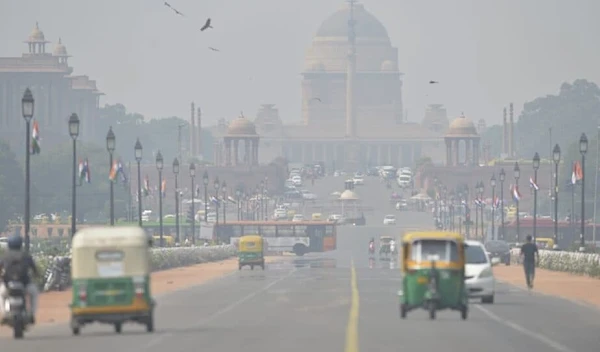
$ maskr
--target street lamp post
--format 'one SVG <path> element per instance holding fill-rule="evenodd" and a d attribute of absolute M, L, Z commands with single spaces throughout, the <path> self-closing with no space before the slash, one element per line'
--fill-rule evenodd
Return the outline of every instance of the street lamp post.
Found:
<path fill-rule="evenodd" d="M 492 198 L 491 219 L 491 239 L 495 241 L 495 210 L 496 206 L 495 199 L 495 193 L 496 181 L 495 174 L 493 174 L 490 180 L 490 185 L 492 189 Z"/>
<path fill-rule="evenodd" d="M 502 168 L 499 174 L 500 186 L 500 202 L 499 202 L 501 214 L 501 222 L 502 238 L 500 239 L 506 240 L 505 228 L 504 207 L 504 198 L 503 192 L 505 177 L 505 172 L 503 168 Z"/>
<path fill-rule="evenodd" d="M 225 181 L 223 181 L 222 184 L 221 189 L 222 193 L 223 205 L 223 224 L 226 224 L 227 204 L 227 186 Z"/>
<path fill-rule="evenodd" d="M 109 154 L 109 169 L 112 174 L 114 167 L 113 154 L 115 150 L 116 146 L 116 138 L 111 126 L 107 134 L 106 139 L 106 147 Z M 115 219 L 114 212 L 114 182 L 115 181 L 111 180 L 110 185 L 110 195 L 109 208 L 110 214 L 110 226 L 114 226 Z"/>
<path fill-rule="evenodd" d="M 218 177 L 214 180 L 215 197 L 216 201 L 216 209 L 215 224 L 217 231 L 217 238 L 219 234 L 218 226 L 219 224 L 219 212 L 220 208 L 219 197 L 220 183 Z"/>
<path fill-rule="evenodd" d="M 559 248 L 558 243 L 558 177 L 559 165 L 561 157 L 561 152 L 560 145 L 556 144 L 553 150 L 553 159 L 555 166 L 555 171 L 554 178 L 555 176 L 554 189 L 554 244 L 553 249 L 557 250 Z"/>
<path fill-rule="evenodd" d="M 238 221 L 240 221 L 241 206 L 240 199 L 241 195 L 241 191 L 240 189 L 236 189 L 235 193 L 236 193 L 237 218 Z"/>
<path fill-rule="evenodd" d="M 262 220 L 265 215 L 264 212 L 263 204 L 265 185 L 264 180 L 261 180 L 260 183 L 260 188 L 257 193 L 260 194 L 260 205 L 259 220 Z"/>
<path fill-rule="evenodd" d="M 142 227 L 142 208 L 141 173 L 141 164 L 143 148 L 139 138 L 136 141 L 134 149 L 134 155 L 136 160 L 137 166 L 137 183 L 138 205 L 138 223 L 139 227 Z"/>
<path fill-rule="evenodd" d="M 520 239 L 520 218 L 519 211 L 520 213 L 519 206 L 520 200 L 517 200 L 516 203 L 516 242 L 519 243 Z M 518 192 L 520 173 L 520 169 L 518 163 L 519 162 L 515 162 L 514 169 L 513 168 L 515 184 L 513 192 Z"/>
<path fill-rule="evenodd" d="M 475 239 L 479 238 L 478 237 L 479 225 L 479 212 L 480 208 L 479 199 L 477 199 L 479 196 L 479 192 L 480 184 L 478 181 L 475 186 L 475 197 L 477 197 L 474 203 L 475 209 L 476 210 L 475 215 Z"/>
<path fill-rule="evenodd" d="M 195 218 L 196 214 L 195 207 L 194 181 L 196 172 L 196 168 L 194 163 L 192 162 L 189 167 L 189 173 L 191 181 L 191 188 L 192 200 L 191 204 L 192 214 L 192 222 L 191 226 L 192 238 L 192 243 L 194 246 L 196 242 L 195 229 Z"/>
<path fill-rule="evenodd" d="M 80 122 L 77 114 L 73 113 L 70 117 L 68 123 L 69 133 L 71 137 L 73 142 L 72 147 L 72 164 L 73 168 L 72 173 L 72 201 L 71 230 L 71 236 L 74 237 L 76 230 L 76 203 L 77 169 L 76 146 L 76 141 L 79 134 L 79 126 Z"/>
<path fill-rule="evenodd" d="M 175 176 L 174 186 L 175 190 L 175 209 L 176 231 L 176 243 L 180 243 L 180 228 L 179 224 L 180 218 L 179 219 L 180 214 L 179 205 L 179 196 L 178 179 L 179 169 L 180 167 L 178 158 L 175 158 L 172 165 L 172 169 Z"/>
<path fill-rule="evenodd" d="M 536 243 L 537 233 L 537 199 L 538 195 L 537 182 L 537 176 L 540 165 L 540 157 L 538 153 L 536 152 L 533 158 L 534 180 L 535 187 L 533 188 L 534 196 L 533 222 L 533 243 L 535 244 Z"/>
<path fill-rule="evenodd" d="M 579 148 L 581 155 L 581 167 L 582 171 L 581 188 L 581 216 L 580 227 L 581 225 L 580 234 L 580 246 L 579 251 L 584 253 L 585 249 L 585 192 L 585 154 L 587 153 L 588 145 L 588 140 L 586 134 L 582 133 L 579 143 Z"/>
<path fill-rule="evenodd" d="M 158 175 L 159 177 L 158 181 L 159 193 L 159 220 L 160 242 L 160 247 L 164 247 L 163 234 L 163 206 L 162 208 L 163 203 L 162 198 L 163 200 L 162 177 L 162 171 L 164 166 L 164 162 L 162 154 L 159 149 L 156 155 L 156 167 L 158 171 Z"/>
<path fill-rule="evenodd" d="M 204 195 L 204 222 L 207 222 L 208 208 L 208 189 L 207 187 L 209 183 L 209 178 L 208 173 L 206 170 L 203 175 Z"/>
<path fill-rule="evenodd" d="M 31 121 L 34 114 L 34 99 L 29 88 L 27 88 L 22 99 L 22 115 L 26 123 L 26 139 L 25 168 L 25 198 L 24 221 L 24 227 L 25 249 L 28 253 L 30 248 L 30 222 L 31 218 L 30 211 L 30 162 L 31 146 L 30 137 Z"/>
<path fill-rule="evenodd" d="M 480 207 L 481 207 L 480 211 L 481 217 L 481 232 L 482 242 L 485 242 L 484 223 L 484 218 L 485 202 L 483 199 L 484 189 L 484 185 L 483 181 L 480 181 L 479 187 Z"/>

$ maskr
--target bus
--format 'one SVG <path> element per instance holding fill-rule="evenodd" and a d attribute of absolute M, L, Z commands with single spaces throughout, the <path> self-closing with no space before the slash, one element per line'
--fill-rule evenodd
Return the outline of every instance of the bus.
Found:
<path fill-rule="evenodd" d="M 222 243 L 228 243 L 236 245 L 240 237 L 246 235 L 260 235 L 265 239 L 267 251 L 284 252 L 292 252 L 299 256 L 313 252 L 323 252 L 335 250 L 337 245 L 337 237 L 336 224 L 331 222 L 323 221 L 304 221 L 300 222 L 284 221 L 229 221 L 226 223 L 215 224 L 213 228 L 213 239 L 217 240 Z"/>

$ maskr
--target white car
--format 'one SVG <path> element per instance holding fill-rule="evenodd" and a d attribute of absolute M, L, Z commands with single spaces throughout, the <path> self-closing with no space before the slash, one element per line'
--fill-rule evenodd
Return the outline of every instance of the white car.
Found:
<path fill-rule="evenodd" d="M 303 199 L 308 200 L 315 200 L 317 199 L 317 195 L 308 191 L 309 190 L 301 190 L 302 195 Z"/>
<path fill-rule="evenodd" d="M 292 222 L 303 222 L 305 220 L 303 215 L 301 214 L 295 214 L 292 219 Z"/>
<path fill-rule="evenodd" d="M 303 182 L 302 184 L 302 178 L 299 176 L 293 176 L 292 179 L 291 179 L 295 187 L 296 186 L 302 186 Z"/>
<path fill-rule="evenodd" d="M 337 224 L 342 223 L 345 221 L 344 217 L 340 214 L 330 214 L 327 220 L 329 222 L 339 223 Z"/>
<path fill-rule="evenodd" d="M 273 218 L 276 220 L 282 220 L 287 219 L 288 215 L 288 211 L 284 208 L 279 208 L 274 211 L 274 213 Z"/>
<path fill-rule="evenodd" d="M 492 266 L 496 265 L 500 262 L 499 258 L 490 259 L 483 244 L 477 241 L 466 241 L 466 246 L 465 282 L 468 292 L 470 298 L 480 298 L 482 303 L 489 304 L 493 304 L 495 295 L 495 278 L 493 272 Z"/>
<path fill-rule="evenodd" d="M 353 181 L 354 185 L 364 185 L 364 179 L 363 177 L 355 176 L 352 181 Z"/>
<path fill-rule="evenodd" d="M 396 219 L 395 215 L 386 215 L 383 220 L 383 225 L 396 225 Z"/>

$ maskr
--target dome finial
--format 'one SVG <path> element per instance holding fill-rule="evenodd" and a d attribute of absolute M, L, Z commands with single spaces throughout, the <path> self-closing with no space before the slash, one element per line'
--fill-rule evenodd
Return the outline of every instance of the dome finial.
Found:
<path fill-rule="evenodd" d="M 39 23 L 37 20 L 35 26 L 37 27 L 35 28 L 39 30 Z"/>
<path fill-rule="evenodd" d="M 62 39 L 60 36 L 59 39 L 58 44 L 62 44 Z"/>

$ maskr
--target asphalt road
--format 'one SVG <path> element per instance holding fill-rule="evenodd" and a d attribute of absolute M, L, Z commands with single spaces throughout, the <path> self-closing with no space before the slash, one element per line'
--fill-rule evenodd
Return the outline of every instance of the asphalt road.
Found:
<path fill-rule="evenodd" d="M 146 334 L 142 326 L 125 325 L 121 335 L 116 335 L 111 326 L 90 326 L 82 329 L 82 335 L 73 337 L 67 325 L 36 327 L 21 341 L 1 339 L 1 351 L 83 351 L 90 352 L 123 351 L 200 351 L 227 352 L 241 350 L 255 352 L 284 351 L 344 351 L 351 352 L 412 350 L 419 351 L 544 351 L 581 352 L 598 351 L 598 332 L 600 328 L 600 311 L 559 299 L 525 292 L 517 288 L 502 284 L 498 284 L 495 304 L 485 306 L 473 301 L 468 320 L 462 321 L 458 312 L 440 312 L 436 321 L 430 321 L 424 311 L 412 311 L 406 320 L 399 319 L 397 291 L 400 285 L 400 274 L 395 262 L 370 261 L 366 252 L 369 238 L 383 233 L 401 236 L 401 227 L 385 227 L 378 225 L 363 227 L 341 227 L 338 236 L 338 250 L 329 253 L 311 254 L 301 258 L 290 257 L 269 265 L 265 271 L 246 269 L 210 283 L 159 297 L 156 315 L 156 333 Z M 431 220 L 422 213 L 404 212 L 399 219 L 400 223 L 405 222 L 414 227 L 430 225 Z"/>

